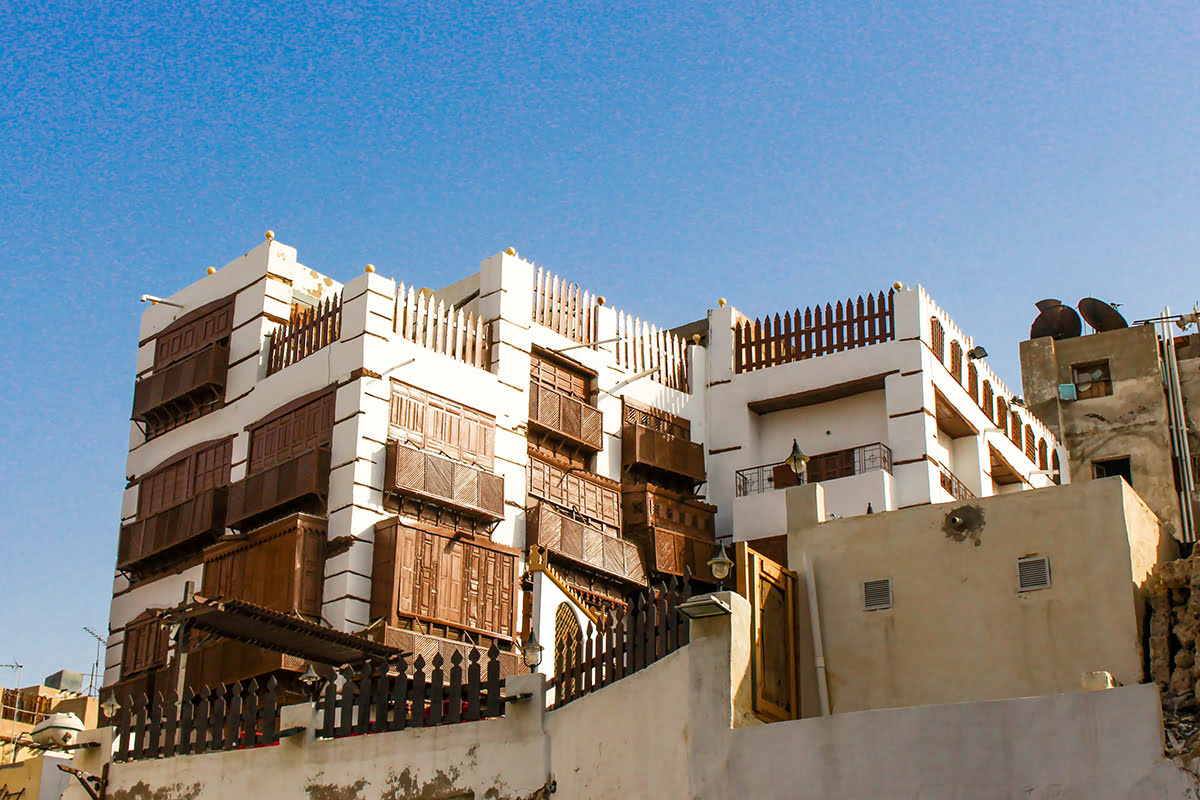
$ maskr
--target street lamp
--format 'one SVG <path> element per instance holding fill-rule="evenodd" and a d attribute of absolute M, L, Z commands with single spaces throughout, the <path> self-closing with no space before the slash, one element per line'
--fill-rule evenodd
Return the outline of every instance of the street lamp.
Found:
<path fill-rule="evenodd" d="M 714 578 L 717 580 L 722 591 L 724 588 L 724 581 L 728 576 L 735 563 L 727 555 L 723 542 L 721 543 L 717 552 L 707 563 Z"/>
<path fill-rule="evenodd" d="M 790 455 L 785 459 L 784 463 L 798 476 L 802 475 L 806 470 L 806 465 L 810 458 L 802 452 L 795 438 Z"/>
<path fill-rule="evenodd" d="M 541 664 L 544 648 L 537 640 L 534 631 L 531 626 L 530 632 L 522 644 L 522 655 L 524 663 L 532 672 Z"/>

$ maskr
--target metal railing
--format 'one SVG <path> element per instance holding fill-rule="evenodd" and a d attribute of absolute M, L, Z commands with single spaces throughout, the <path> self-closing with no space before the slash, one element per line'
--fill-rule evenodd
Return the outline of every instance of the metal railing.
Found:
<path fill-rule="evenodd" d="M 794 485 L 831 480 L 876 470 L 882 470 L 890 473 L 892 468 L 892 452 L 887 445 L 878 442 L 853 448 L 821 454 L 810 457 L 805 473 L 798 476 Z M 775 468 L 783 465 L 779 462 L 742 469 L 735 473 L 735 496 L 741 497 L 776 489 L 774 475 Z"/>
<path fill-rule="evenodd" d="M 947 491 L 956 500 L 961 501 L 969 499 L 973 499 L 977 496 L 961 482 L 946 466 L 934 461 L 939 471 L 939 480 L 941 487 Z"/>

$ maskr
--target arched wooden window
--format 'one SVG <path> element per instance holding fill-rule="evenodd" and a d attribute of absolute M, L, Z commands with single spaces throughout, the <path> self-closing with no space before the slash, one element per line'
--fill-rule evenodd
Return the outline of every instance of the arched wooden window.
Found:
<path fill-rule="evenodd" d="M 1042 470 L 1048 470 L 1048 448 L 1045 440 L 1041 439 L 1038 443 L 1038 467 Z"/>
<path fill-rule="evenodd" d="M 1032 427 L 1026 424 L 1024 434 L 1025 454 L 1031 461 L 1035 461 L 1037 455 L 1036 440 Z"/>
<path fill-rule="evenodd" d="M 944 336 L 944 330 L 940 320 L 936 317 L 931 317 L 930 323 L 931 331 L 931 339 L 930 343 L 931 349 L 934 354 L 939 361 L 944 363 L 945 359 Z"/>
<path fill-rule="evenodd" d="M 1022 445 L 1022 422 L 1020 417 L 1014 409 L 1011 413 L 1011 420 L 1009 436 L 1012 442 L 1020 449 Z"/>
<path fill-rule="evenodd" d="M 993 420 L 1003 432 L 1007 435 L 1007 431 L 1009 422 L 1008 407 L 1006 400 L 1002 397 L 997 397 L 995 405 L 996 405 L 995 416 Z"/>
<path fill-rule="evenodd" d="M 564 602 L 559 605 L 556 611 L 555 622 L 555 629 L 554 668 L 555 675 L 563 676 L 567 675 L 567 668 L 572 665 L 582 657 L 583 647 L 582 631 L 575 613 L 569 605 Z"/>
<path fill-rule="evenodd" d="M 962 360 L 963 352 L 961 346 L 957 340 L 951 341 L 950 352 L 950 372 L 956 382 L 962 384 L 963 379 L 962 368 Z"/>
<path fill-rule="evenodd" d="M 1060 472 L 1061 468 L 1060 463 L 1060 459 L 1057 450 L 1055 450 L 1052 455 L 1051 464 L 1052 464 L 1051 468 L 1053 472 L 1052 478 L 1055 484 L 1061 484 L 1061 476 Z"/>
<path fill-rule="evenodd" d="M 978 372 L 977 368 L 973 362 L 968 365 L 968 383 L 967 387 L 971 398 L 977 405 L 981 404 L 979 393 Z"/>

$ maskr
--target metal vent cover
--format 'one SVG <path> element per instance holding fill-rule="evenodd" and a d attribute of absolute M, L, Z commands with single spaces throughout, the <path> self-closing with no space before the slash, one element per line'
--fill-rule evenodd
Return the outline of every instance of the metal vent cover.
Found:
<path fill-rule="evenodd" d="M 1037 555 L 1019 558 L 1017 562 L 1018 580 L 1018 591 L 1022 592 L 1048 588 L 1051 584 L 1051 571 L 1049 557 L 1042 555 Z"/>
<path fill-rule="evenodd" d="M 875 579 L 863 582 L 864 610 L 878 610 L 893 607 L 892 578 Z"/>

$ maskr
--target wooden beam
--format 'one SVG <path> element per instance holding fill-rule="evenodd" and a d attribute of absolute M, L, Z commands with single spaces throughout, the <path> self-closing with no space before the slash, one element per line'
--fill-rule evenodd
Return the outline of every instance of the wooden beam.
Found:
<path fill-rule="evenodd" d="M 759 415 L 772 412 L 814 405 L 883 389 L 886 377 L 900 371 L 891 369 L 890 371 L 815 389 L 747 403 L 748 409 Z"/>

